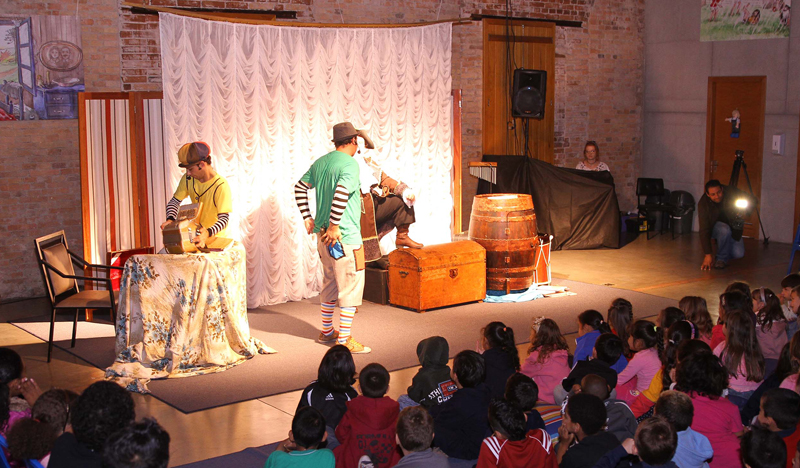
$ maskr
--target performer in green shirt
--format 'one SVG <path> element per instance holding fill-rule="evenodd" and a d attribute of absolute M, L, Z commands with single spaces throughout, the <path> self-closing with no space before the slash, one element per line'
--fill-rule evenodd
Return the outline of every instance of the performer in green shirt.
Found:
<path fill-rule="evenodd" d="M 354 340 L 350 331 L 356 308 L 361 305 L 364 287 L 365 259 L 360 229 L 361 207 L 359 165 L 352 157 L 358 149 L 357 136 L 364 138 L 366 147 L 375 148 L 365 132 L 357 130 L 349 121 L 333 126 L 333 139 L 336 149 L 315 161 L 311 167 L 295 185 L 295 197 L 308 233 L 316 233 L 318 238 L 318 250 L 324 269 L 323 289 L 320 293 L 322 320 L 322 331 L 319 336 L 319 342 L 337 342 L 348 347 L 352 353 L 369 353 L 371 349 Z M 309 209 L 307 191 L 312 188 L 316 190 L 316 217 L 312 217 Z M 332 323 L 333 313 L 337 300 L 340 310 L 340 329 L 336 333 Z M 337 249 L 344 255 L 339 255 Z"/>

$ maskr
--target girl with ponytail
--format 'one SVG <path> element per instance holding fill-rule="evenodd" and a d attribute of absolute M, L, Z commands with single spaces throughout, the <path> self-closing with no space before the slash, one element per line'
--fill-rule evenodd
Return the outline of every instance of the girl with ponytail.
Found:
<path fill-rule="evenodd" d="M 783 346 L 788 342 L 787 325 L 779 297 L 772 290 L 761 287 L 752 291 L 753 308 L 757 316 L 756 333 L 758 342 L 765 360 L 765 376 L 771 375 L 775 369 Z"/>
<path fill-rule="evenodd" d="M 698 329 L 692 322 L 683 320 L 673 323 L 666 332 L 666 341 L 664 350 L 661 357 L 662 368 L 656 374 L 652 380 L 650 386 L 638 396 L 631 406 L 631 410 L 637 418 L 648 414 L 658 400 L 662 391 L 669 390 L 673 382 L 672 378 L 677 362 L 677 349 L 683 342 L 697 338 L 698 334 Z"/>
<path fill-rule="evenodd" d="M 514 337 L 513 329 L 500 322 L 492 322 L 482 329 L 482 346 L 484 350 L 483 355 L 486 368 L 486 383 L 490 390 L 493 398 L 502 399 L 504 396 L 506 383 L 509 377 L 520 370 L 520 360 Z"/>
<path fill-rule="evenodd" d="M 623 355 L 628 359 L 632 357 L 632 353 L 628 345 L 629 329 L 630 324 L 633 320 L 632 304 L 627 300 L 623 298 L 616 298 L 611 304 L 608 310 L 607 321 L 610 325 L 613 333 L 620 337 L 623 343 Z"/>
<path fill-rule="evenodd" d="M 663 345 L 663 335 L 657 331 L 654 323 L 644 320 L 635 321 L 630 329 L 629 346 L 635 353 L 628 365 L 618 376 L 617 397 L 630 405 L 634 402 L 639 394 L 648 389 L 653 379 L 661 368 L 661 363 L 659 350 Z"/>
<path fill-rule="evenodd" d="M 580 361 L 591 359 L 595 343 L 597 339 L 601 334 L 608 333 L 612 333 L 611 326 L 603 318 L 600 312 L 593 310 L 586 310 L 577 317 L 578 329 L 578 337 L 576 340 L 576 347 L 574 356 L 573 367 Z M 629 363 L 623 354 L 614 365 L 611 366 L 617 373 L 621 372 Z"/>

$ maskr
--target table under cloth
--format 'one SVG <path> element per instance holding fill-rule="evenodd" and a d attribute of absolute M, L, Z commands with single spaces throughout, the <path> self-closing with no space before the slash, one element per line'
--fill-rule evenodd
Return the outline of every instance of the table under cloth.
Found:
<path fill-rule="evenodd" d="M 223 371 L 256 355 L 276 352 L 250 334 L 247 312 L 246 289 L 246 253 L 242 243 L 236 242 L 224 251 L 218 252 L 176 255 L 166 254 L 131 256 L 125 264 L 120 286 L 115 348 L 116 358 L 114 364 L 106 369 L 106 379 L 116 381 L 130 390 L 145 393 L 150 379 L 182 377 Z"/>

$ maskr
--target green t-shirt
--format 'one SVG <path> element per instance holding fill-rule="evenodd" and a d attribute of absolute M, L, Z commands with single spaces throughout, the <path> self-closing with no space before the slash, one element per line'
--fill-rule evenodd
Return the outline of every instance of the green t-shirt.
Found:
<path fill-rule="evenodd" d="M 207 229 L 214 225 L 218 219 L 218 214 L 223 213 L 231 213 L 232 209 L 232 199 L 230 187 L 225 178 L 218 174 L 204 184 L 193 178 L 187 181 L 185 173 L 181 178 L 173 196 L 176 199 L 181 201 L 188 197 L 190 198 L 192 203 L 202 202 L 203 204 L 200 220 L 200 224 Z M 227 227 L 215 235 L 219 237 L 226 237 Z"/>
<path fill-rule="evenodd" d="M 343 244 L 362 245 L 362 240 L 360 230 L 361 208 L 359 165 L 351 155 L 338 151 L 332 151 L 314 162 L 310 168 L 300 180 L 306 183 L 316 190 L 316 200 L 315 233 L 329 225 L 331 209 L 337 185 L 342 185 L 348 192 L 348 200 L 339 225 Z"/>
<path fill-rule="evenodd" d="M 333 452 L 328 449 L 313 449 L 304 451 L 293 451 L 288 453 L 280 451 L 276 451 L 272 453 L 265 464 L 265 468 L 335 468 L 335 458 Z"/>

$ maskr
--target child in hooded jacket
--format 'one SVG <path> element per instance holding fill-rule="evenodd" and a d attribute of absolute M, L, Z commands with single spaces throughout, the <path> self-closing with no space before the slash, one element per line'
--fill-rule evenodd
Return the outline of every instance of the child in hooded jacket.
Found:
<path fill-rule="evenodd" d="M 359 383 L 362 394 L 347 403 L 347 409 L 337 427 L 335 433 L 340 445 L 333 449 L 337 468 L 356 467 L 360 458 L 365 455 L 371 459 L 374 468 L 390 468 L 397 464 L 401 457 L 396 444 L 396 425 L 399 414 L 399 406 L 396 401 L 385 395 L 388 389 L 390 377 L 388 372 L 381 364 L 373 363 L 363 368 L 359 376 Z"/>
<path fill-rule="evenodd" d="M 412 384 L 407 388 L 407 397 L 401 396 L 399 402 L 401 407 L 411 406 L 418 404 L 426 408 L 438 405 L 450 399 L 457 389 L 455 384 L 450 376 L 451 371 L 447 363 L 449 359 L 449 346 L 447 340 L 440 336 L 433 336 L 420 341 L 416 351 L 421 367 L 412 380 Z"/>

